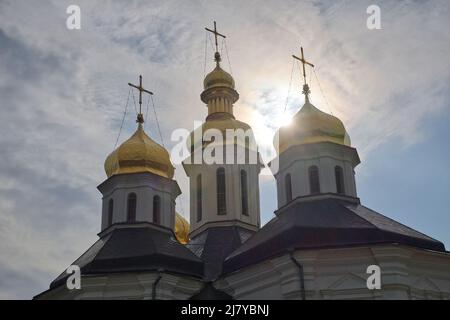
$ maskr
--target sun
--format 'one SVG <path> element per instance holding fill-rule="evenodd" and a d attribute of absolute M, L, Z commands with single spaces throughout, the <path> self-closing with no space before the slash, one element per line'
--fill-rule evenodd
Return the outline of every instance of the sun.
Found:
<path fill-rule="evenodd" d="M 292 120 L 292 116 L 289 115 L 285 113 L 281 114 L 277 117 L 277 123 L 279 127 L 289 126 L 291 124 Z"/>

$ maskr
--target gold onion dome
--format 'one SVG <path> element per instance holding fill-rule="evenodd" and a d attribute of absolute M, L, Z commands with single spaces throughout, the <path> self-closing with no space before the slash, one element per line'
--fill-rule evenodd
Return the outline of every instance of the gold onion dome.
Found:
<path fill-rule="evenodd" d="M 184 217 L 177 213 L 176 212 L 175 231 L 175 235 L 178 241 L 182 244 L 187 244 L 189 241 L 189 236 L 190 226 L 188 222 Z"/>
<path fill-rule="evenodd" d="M 120 174 L 137 173 L 149 172 L 167 178 L 173 178 L 174 172 L 174 168 L 170 160 L 169 154 L 166 149 L 151 139 L 144 131 L 142 123 L 139 123 L 137 130 L 128 140 L 123 143 L 106 158 L 104 166 L 106 174 L 109 177 Z"/>
<path fill-rule="evenodd" d="M 229 73 L 225 71 L 221 68 L 219 63 L 217 63 L 215 69 L 212 71 L 205 77 L 204 82 L 204 89 L 207 89 L 215 87 L 228 87 L 234 89 L 235 87 L 235 83 L 233 78 Z"/>
<path fill-rule="evenodd" d="M 329 142 L 347 146 L 351 146 L 350 138 L 341 120 L 336 117 L 321 111 L 311 104 L 308 98 L 304 105 L 294 116 L 290 125 L 280 128 L 274 141 L 275 147 L 280 154 L 292 146 L 300 145 L 323 142 Z M 279 140 L 277 149 L 277 137 Z"/>
<path fill-rule="evenodd" d="M 199 127 L 192 132 L 188 140 L 188 146 L 189 150 L 196 149 L 201 146 L 204 147 L 212 141 L 203 141 L 203 134 L 211 129 L 220 131 L 222 135 L 223 139 L 223 144 L 234 143 L 234 141 L 227 141 L 227 130 L 231 130 L 232 132 L 236 132 L 235 130 L 241 129 L 245 132 L 252 129 L 247 123 L 237 120 L 232 114 L 224 112 L 220 112 L 218 113 L 214 113 L 209 115 L 204 123 Z"/>

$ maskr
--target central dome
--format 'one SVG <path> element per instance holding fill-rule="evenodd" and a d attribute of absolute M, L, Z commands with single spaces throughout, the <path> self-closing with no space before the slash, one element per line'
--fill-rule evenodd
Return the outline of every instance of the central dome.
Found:
<path fill-rule="evenodd" d="M 235 87 L 235 83 L 233 78 L 230 74 L 225 71 L 220 67 L 219 63 L 218 62 L 214 70 L 212 71 L 205 77 L 204 82 L 204 89 L 208 89 L 214 87 L 228 87 L 234 89 Z"/>
<path fill-rule="evenodd" d="M 228 141 L 227 136 L 227 130 L 232 130 L 232 132 L 236 132 L 236 130 L 242 130 L 245 132 L 252 129 L 247 123 L 237 120 L 233 115 L 228 113 L 223 112 L 221 113 L 214 113 L 208 116 L 205 122 L 199 127 L 194 130 L 190 135 L 187 141 L 187 145 L 190 150 L 196 149 L 204 146 L 211 143 L 203 141 L 204 133 L 211 129 L 220 131 L 222 135 L 224 144 L 233 144 L 235 140 Z"/>
<path fill-rule="evenodd" d="M 174 174 L 174 168 L 170 160 L 169 154 L 166 149 L 151 139 L 144 131 L 141 123 L 139 123 L 137 130 L 128 140 L 123 143 L 106 158 L 104 166 L 106 174 L 109 177 L 119 174 L 148 172 L 167 178 L 172 178 Z"/>
<path fill-rule="evenodd" d="M 299 145 L 322 142 L 330 142 L 347 146 L 351 146 L 350 139 L 341 120 L 336 117 L 321 111 L 307 101 L 297 114 L 294 116 L 290 125 L 279 129 L 275 137 L 274 142 L 275 147 L 280 154 L 292 146 Z M 277 138 L 278 140 L 278 147 L 277 144 Z"/>

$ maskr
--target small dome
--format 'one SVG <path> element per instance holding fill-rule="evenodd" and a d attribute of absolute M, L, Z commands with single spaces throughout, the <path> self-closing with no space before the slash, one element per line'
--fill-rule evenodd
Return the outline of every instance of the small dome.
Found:
<path fill-rule="evenodd" d="M 180 214 L 176 213 L 175 230 L 175 235 L 178 241 L 182 244 L 186 244 L 189 242 L 189 238 L 190 226 L 187 220 L 183 217 Z"/>
<path fill-rule="evenodd" d="M 341 120 L 318 109 L 310 103 L 306 102 L 299 112 L 294 116 L 290 125 L 279 129 L 274 140 L 274 145 L 280 154 L 292 146 L 306 144 L 322 142 L 330 142 L 343 145 L 350 146 L 350 139 Z M 277 146 L 277 137 L 279 140 L 279 146 Z"/>
<path fill-rule="evenodd" d="M 106 158 L 104 166 L 106 174 L 109 177 L 119 174 L 148 172 L 171 179 L 174 174 L 174 168 L 170 160 L 169 154 L 166 149 L 154 141 L 145 133 L 141 124 L 139 124 L 138 128 L 134 134 L 129 139 L 123 143 Z"/>
<path fill-rule="evenodd" d="M 222 86 L 228 87 L 234 89 L 235 87 L 235 83 L 233 78 L 230 74 L 225 71 L 220 67 L 219 63 L 218 62 L 214 70 L 207 75 L 204 80 L 204 89 L 206 89 L 214 87 L 224 87 Z"/>

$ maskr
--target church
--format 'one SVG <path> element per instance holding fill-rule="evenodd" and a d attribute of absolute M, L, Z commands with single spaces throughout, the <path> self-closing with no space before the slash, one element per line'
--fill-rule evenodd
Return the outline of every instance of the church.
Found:
<path fill-rule="evenodd" d="M 210 163 L 201 157 L 201 161 L 191 161 L 196 154 L 203 155 L 213 142 L 204 136 L 210 130 L 224 134 L 229 130 L 251 132 L 251 127 L 234 116 L 234 108 L 239 96 L 233 77 L 223 69 L 216 37 L 223 37 L 214 27 L 213 33 L 216 39 L 215 68 L 204 78 L 204 90 L 199 97 L 209 111 L 204 123 L 191 134 L 188 144 L 190 155 L 182 164 L 189 179 L 190 223 L 175 211 L 175 202 L 181 191 L 174 177 L 174 168 L 167 150 L 148 136 L 143 127 L 144 118 L 140 110 L 137 119 L 137 129 L 133 135 L 106 157 L 104 167 L 107 178 L 97 187 L 102 196 L 101 229 L 97 241 L 72 263 L 81 269 L 81 289 L 67 289 L 69 275 L 65 270 L 50 284 L 50 288 L 33 298 L 40 299 L 148 299 L 210 300 L 271 299 L 283 300 L 358 299 L 450 299 L 450 254 L 441 242 L 391 219 L 364 206 L 358 197 L 355 179 L 355 169 L 360 163 L 360 159 L 341 120 L 316 108 L 310 101 L 310 91 L 305 74 L 305 66 L 314 67 L 303 56 L 295 57 L 303 63 L 304 103 L 294 116 L 291 125 L 279 128 L 274 138 L 277 155 L 270 164 L 276 183 L 278 207 L 273 218 L 261 227 L 260 214 L 259 174 L 263 167 L 257 148 L 249 144 L 247 139 L 224 139 L 219 145 L 222 158 L 227 158 L 230 150 L 243 150 L 243 161 L 222 161 Z M 368 286 L 369 266 L 376 266 L 380 272 L 380 285 L 376 288 Z M 142 78 L 137 90 L 151 94 L 143 88 Z"/>

